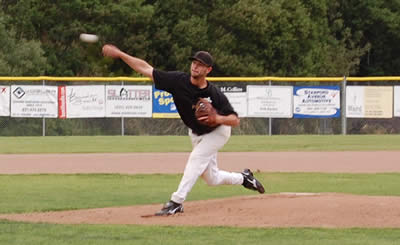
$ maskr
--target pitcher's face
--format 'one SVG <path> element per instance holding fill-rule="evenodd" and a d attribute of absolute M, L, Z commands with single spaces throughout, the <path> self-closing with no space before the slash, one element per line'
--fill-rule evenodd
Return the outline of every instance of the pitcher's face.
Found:
<path fill-rule="evenodd" d="M 191 76 L 196 79 L 197 79 L 201 77 L 205 77 L 207 76 L 210 71 L 211 73 L 212 67 L 207 66 L 200 62 L 196 60 L 193 60 L 191 64 Z"/>

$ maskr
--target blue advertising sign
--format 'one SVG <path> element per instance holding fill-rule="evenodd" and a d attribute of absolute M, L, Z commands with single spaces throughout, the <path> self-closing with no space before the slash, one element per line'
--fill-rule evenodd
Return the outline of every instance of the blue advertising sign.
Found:
<path fill-rule="evenodd" d="M 329 118 L 340 117 L 341 113 L 340 108 L 340 86 L 295 86 L 293 92 L 294 95 L 293 100 L 293 118 Z"/>
<path fill-rule="evenodd" d="M 174 102 L 173 98 L 171 94 L 165 91 L 157 89 L 153 86 L 153 115 L 152 113 L 153 118 L 180 118 L 175 105 Z"/>

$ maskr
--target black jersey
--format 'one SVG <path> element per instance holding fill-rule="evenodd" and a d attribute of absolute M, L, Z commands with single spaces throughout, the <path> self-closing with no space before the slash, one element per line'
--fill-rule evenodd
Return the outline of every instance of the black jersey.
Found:
<path fill-rule="evenodd" d="M 209 82 L 206 88 L 201 89 L 193 85 L 190 80 L 190 74 L 182 72 L 176 71 L 167 72 L 154 69 L 153 72 L 153 80 L 157 89 L 164 90 L 172 94 L 177 110 L 184 124 L 190 128 L 195 134 L 200 135 L 213 131 L 213 128 L 200 124 L 195 117 L 194 112 L 194 106 L 199 98 L 208 98 L 214 107 L 220 115 L 238 114 L 233 109 L 226 96 L 215 86 Z"/>

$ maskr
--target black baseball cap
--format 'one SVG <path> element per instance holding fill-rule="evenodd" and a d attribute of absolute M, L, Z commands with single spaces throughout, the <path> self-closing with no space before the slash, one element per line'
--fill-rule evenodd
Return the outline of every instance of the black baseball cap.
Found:
<path fill-rule="evenodd" d="M 196 60 L 209 67 L 213 65 L 213 57 L 208 52 L 204 51 L 199 51 L 195 53 L 195 55 L 189 58 L 191 61 Z"/>

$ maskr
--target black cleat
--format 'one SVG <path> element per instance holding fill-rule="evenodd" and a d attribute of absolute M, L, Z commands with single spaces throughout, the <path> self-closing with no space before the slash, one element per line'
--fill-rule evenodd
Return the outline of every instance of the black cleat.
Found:
<path fill-rule="evenodd" d="M 168 201 L 163 207 L 160 211 L 155 214 L 157 216 L 163 216 L 172 215 L 178 213 L 183 213 L 183 205 L 178 203 L 176 203 L 172 201 Z"/>
<path fill-rule="evenodd" d="M 242 173 L 244 180 L 242 185 L 246 188 L 257 191 L 262 194 L 263 192 L 264 194 L 265 190 L 263 186 L 258 180 L 254 178 L 253 174 L 250 169 L 244 169 L 244 170 Z"/>

